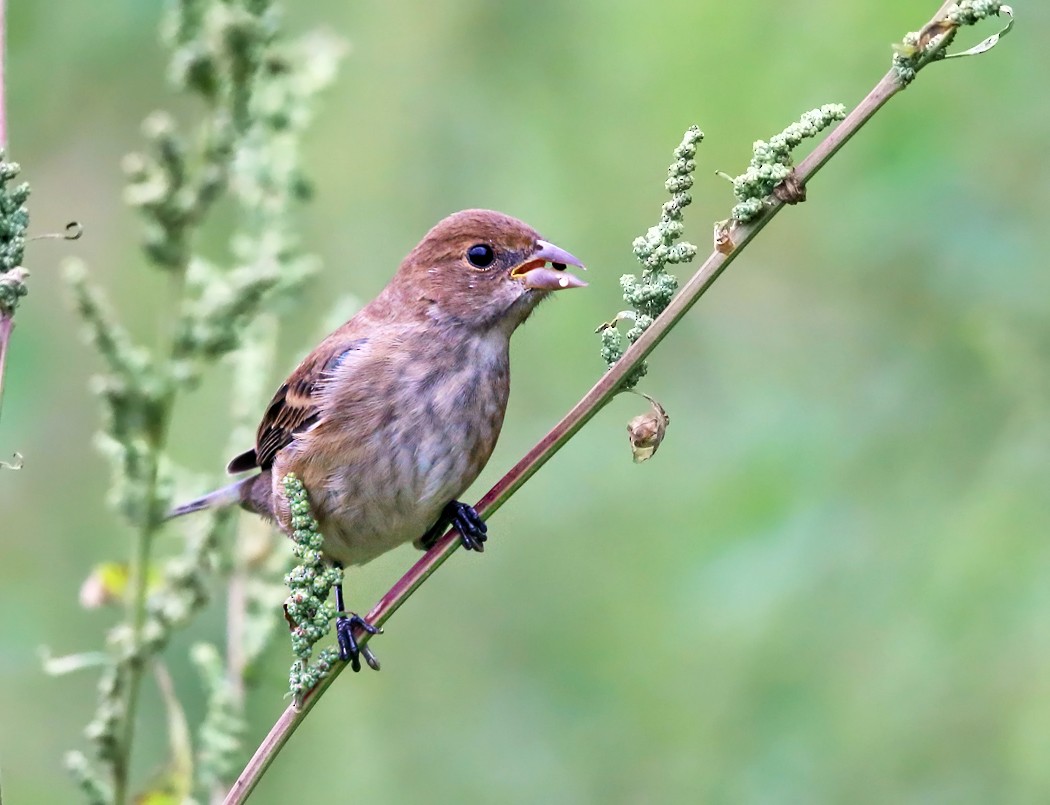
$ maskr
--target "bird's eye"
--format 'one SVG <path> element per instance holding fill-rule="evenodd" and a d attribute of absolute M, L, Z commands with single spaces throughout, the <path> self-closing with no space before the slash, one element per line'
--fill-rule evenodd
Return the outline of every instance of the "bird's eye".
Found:
<path fill-rule="evenodd" d="M 467 249 L 467 258 L 472 265 L 479 268 L 485 268 L 491 265 L 496 257 L 492 247 L 486 244 L 476 244 Z"/>

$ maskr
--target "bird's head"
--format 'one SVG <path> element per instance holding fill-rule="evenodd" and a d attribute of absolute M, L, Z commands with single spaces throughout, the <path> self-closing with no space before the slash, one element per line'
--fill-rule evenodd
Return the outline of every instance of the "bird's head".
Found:
<path fill-rule="evenodd" d="M 453 214 L 437 224 L 404 260 L 396 278 L 402 294 L 410 293 L 409 303 L 424 305 L 428 317 L 482 329 L 497 327 L 511 333 L 551 291 L 583 286 L 587 284 L 566 270 L 567 266 L 584 267 L 574 256 L 540 237 L 538 233 L 522 221 L 498 212 L 483 210 L 467 210 Z"/>

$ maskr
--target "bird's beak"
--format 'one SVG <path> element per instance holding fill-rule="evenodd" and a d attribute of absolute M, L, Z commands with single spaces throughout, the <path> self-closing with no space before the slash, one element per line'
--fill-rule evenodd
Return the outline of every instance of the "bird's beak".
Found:
<path fill-rule="evenodd" d="M 566 271 L 568 265 L 584 268 L 581 262 L 570 253 L 546 241 L 537 240 L 538 249 L 529 260 L 511 270 L 511 277 L 520 280 L 529 289 L 552 291 L 575 287 L 586 287 L 587 283 Z"/>

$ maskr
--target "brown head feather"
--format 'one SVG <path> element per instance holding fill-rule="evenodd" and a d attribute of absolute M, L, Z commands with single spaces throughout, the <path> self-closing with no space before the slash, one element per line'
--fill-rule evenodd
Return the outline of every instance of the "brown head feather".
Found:
<path fill-rule="evenodd" d="M 278 452 L 319 421 L 319 397 L 327 379 L 349 353 L 364 348 L 370 333 L 382 333 L 387 342 L 377 352 L 397 347 L 399 329 L 416 321 L 448 333 L 464 327 L 475 332 L 499 329 L 508 337 L 549 291 L 530 289 L 510 273 L 534 257 L 544 244 L 537 232 L 521 221 L 498 212 L 474 209 L 456 213 L 439 222 L 405 258 L 396 274 L 380 295 L 331 335 L 306 357 L 275 394 L 259 426 L 255 448 L 235 457 L 228 466 L 229 472 L 271 467 Z M 482 245 L 492 249 L 492 263 L 475 266 L 467 255 L 471 247 Z"/>
<path fill-rule="evenodd" d="M 510 271 L 528 260 L 538 249 L 539 234 L 522 221 L 495 211 L 472 209 L 456 213 L 439 222 L 406 257 L 387 290 L 401 310 L 408 308 L 430 319 L 445 319 L 451 324 L 481 329 L 499 326 L 511 331 L 524 320 L 546 293 L 530 291 L 510 276 Z M 493 250 L 495 260 L 488 266 L 475 266 L 468 259 L 468 249 L 483 244 Z"/>

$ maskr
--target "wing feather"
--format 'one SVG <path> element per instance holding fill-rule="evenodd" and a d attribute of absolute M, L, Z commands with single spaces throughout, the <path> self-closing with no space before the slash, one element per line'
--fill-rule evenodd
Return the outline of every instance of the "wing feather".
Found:
<path fill-rule="evenodd" d="M 343 339 L 330 338 L 325 341 L 300 364 L 288 379 L 277 391 L 269 404 L 258 429 L 255 448 L 237 456 L 228 463 L 227 472 L 234 473 L 256 468 L 267 469 L 271 467 L 278 452 L 319 421 L 320 390 L 350 354 L 361 349 L 367 342 L 367 338 L 356 339 L 348 343 Z"/>

